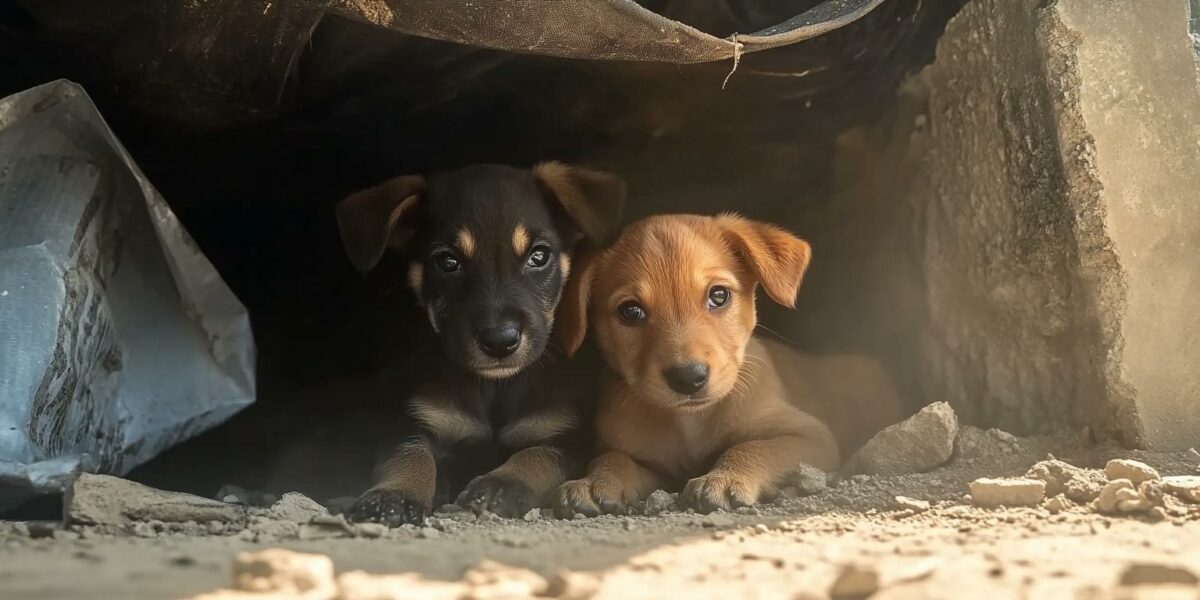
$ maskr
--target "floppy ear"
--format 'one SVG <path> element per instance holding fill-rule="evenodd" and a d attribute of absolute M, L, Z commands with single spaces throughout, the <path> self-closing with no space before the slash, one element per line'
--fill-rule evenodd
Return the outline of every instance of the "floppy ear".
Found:
<path fill-rule="evenodd" d="M 572 356 L 581 346 L 586 336 L 588 325 L 588 312 L 591 293 L 596 271 L 595 267 L 599 251 L 587 249 L 578 253 L 573 271 L 566 284 L 555 314 L 555 334 L 567 356 Z"/>
<path fill-rule="evenodd" d="M 794 308 L 796 295 L 811 258 L 811 249 L 809 244 L 783 229 L 765 223 L 749 220 L 733 214 L 722 214 L 715 219 L 722 228 L 727 242 L 758 279 L 769 296 L 778 303 L 789 308 Z"/>
<path fill-rule="evenodd" d="M 618 230 L 626 194 L 626 185 L 622 179 L 614 175 L 555 162 L 542 162 L 533 167 L 534 175 L 540 183 L 561 205 L 567 214 L 584 235 L 595 244 L 604 245 L 610 242 Z"/>
<path fill-rule="evenodd" d="M 341 201 L 335 209 L 340 233 L 344 248 L 349 259 L 360 272 L 366 273 L 377 265 L 389 245 L 400 245 L 412 235 L 412 228 L 403 221 L 411 219 L 424 186 L 424 179 L 419 176 L 401 176 L 378 185 L 355 193 Z"/>

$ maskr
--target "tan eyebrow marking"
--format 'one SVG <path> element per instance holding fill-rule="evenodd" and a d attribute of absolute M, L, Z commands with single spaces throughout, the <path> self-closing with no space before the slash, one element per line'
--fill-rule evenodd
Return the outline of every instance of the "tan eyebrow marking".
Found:
<path fill-rule="evenodd" d="M 523 257 L 527 251 L 530 240 L 526 228 L 521 224 L 517 224 L 513 232 L 512 239 L 513 246 L 516 253 L 519 257 Z"/>
<path fill-rule="evenodd" d="M 570 276 L 571 268 L 572 264 L 571 257 L 564 253 L 560 255 L 560 268 L 562 272 L 562 278 L 565 279 Z"/>
<path fill-rule="evenodd" d="M 458 231 L 456 241 L 459 248 L 464 254 L 467 257 L 472 257 L 475 251 L 475 239 L 469 230 L 463 228 Z"/>
<path fill-rule="evenodd" d="M 420 299 L 421 294 L 423 275 L 423 265 L 418 262 L 411 262 L 407 274 L 407 282 L 409 286 Z"/>

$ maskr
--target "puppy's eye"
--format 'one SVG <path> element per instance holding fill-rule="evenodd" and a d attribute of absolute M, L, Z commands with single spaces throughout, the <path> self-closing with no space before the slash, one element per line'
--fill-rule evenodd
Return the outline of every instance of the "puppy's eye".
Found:
<path fill-rule="evenodd" d="M 717 309 L 726 305 L 729 301 L 732 295 L 731 291 L 727 287 L 721 286 L 715 286 L 709 289 L 707 304 L 709 309 Z"/>
<path fill-rule="evenodd" d="M 534 269 L 539 269 L 547 265 L 550 260 L 552 252 L 548 246 L 542 245 L 537 245 L 530 253 L 526 262 L 526 267 Z"/>
<path fill-rule="evenodd" d="M 452 273 L 458 271 L 461 267 L 461 263 L 452 253 L 443 251 L 438 253 L 433 256 L 433 261 L 436 267 L 441 271 L 445 273 Z"/>
<path fill-rule="evenodd" d="M 618 306 L 618 313 L 622 320 L 631 324 L 635 324 L 644 321 L 647 317 L 646 313 L 643 307 L 634 301 L 626 301 Z"/>

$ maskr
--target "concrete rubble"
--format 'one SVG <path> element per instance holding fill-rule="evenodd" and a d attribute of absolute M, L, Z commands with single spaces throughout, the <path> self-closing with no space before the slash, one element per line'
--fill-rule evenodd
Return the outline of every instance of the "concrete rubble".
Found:
<path fill-rule="evenodd" d="M 958 420 L 953 408 L 946 402 L 938 402 L 929 405 L 908 419 L 886 428 L 871 439 L 849 462 L 848 471 L 862 474 L 891 475 L 925 472 L 946 463 L 952 456 L 958 431 Z"/>

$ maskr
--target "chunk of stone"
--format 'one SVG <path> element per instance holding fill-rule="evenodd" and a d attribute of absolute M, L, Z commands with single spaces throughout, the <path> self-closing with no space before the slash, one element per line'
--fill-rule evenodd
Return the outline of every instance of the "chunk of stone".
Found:
<path fill-rule="evenodd" d="M 790 479 L 789 483 L 794 486 L 799 494 L 805 496 L 816 494 L 826 489 L 827 485 L 827 474 L 814 466 L 805 463 L 800 466 Z"/>
<path fill-rule="evenodd" d="M 1035 506 L 1041 503 L 1045 496 L 1046 482 L 1037 479 L 1019 478 L 1002 479 L 980 478 L 970 483 L 969 488 L 973 503 L 978 506 L 985 507 L 1014 506 Z"/>
<path fill-rule="evenodd" d="M 952 455 L 958 428 L 957 416 L 948 403 L 938 402 L 927 406 L 919 412 L 906 420 L 888 427 L 874 436 L 850 461 L 849 466 L 851 470 L 858 473 L 888 475 L 914 473 L 927 471 L 946 463 Z"/>
<path fill-rule="evenodd" d="M 1155 469 L 1139 461 L 1120 459 L 1109 460 L 1105 468 L 1105 473 L 1110 481 L 1118 479 L 1127 479 L 1135 486 L 1140 485 L 1143 481 L 1160 479 L 1160 475 Z"/>
<path fill-rule="evenodd" d="M 1131 481 L 1126 479 L 1114 479 L 1104 486 L 1094 504 L 1095 511 L 1107 514 L 1113 514 L 1119 512 L 1119 502 L 1139 497 Z"/>
<path fill-rule="evenodd" d="M 1058 494 L 1046 501 L 1045 508 L 1052 514 L 1056 514 L 1070 508 L 1072 504 L 1070 500 L 1066 498 L 1064 494 Z"/>
<path fill-rule="evenodd" d="M 308 523 L 315 517 L 329 516 L 328 509 L 304 495 L 299 493 L 290 492 L 285 494 L 267 510 L 267 516 L 273 519 L 289 521 L 297 524 Z"/>
<path fill-rule="evenodd" d="M 216 521 L 227 522 L 240 522 L 246 520 L 246 511 L 242 507 L 193 495 L 159 490 L 116 477 L 104 475 L 82 474 L 66 489 L 64 500 L 64 520 L 70 524 L 105 525 L 127 525 L 133 522 L 155 520 L 172 523 L 182 523 L 187 521 L 206 522 Z"/>
<path fill-rule="evenodd" d="M 671 494 L 663 490 L 655 490 L 646 498 L 643 510 L 643 513 L 648 516 L 652 516 L 676 510 L 676 495 Z"/>
<path fill-rule="evenodd" d="M 1197 575 L 1186 568 L 1177 565 L 1153 563 L 1135 563 L 1128 566 L 1123 572 L 1120 578 L 1120 585 L 1127 586 L 1173 584 L 1194 586 L 1200 583 L 1200 579 Z"/>
<path fill-rule="evenodd" d="M 927 511 L 930 507 L 930 503 L 927 501 L 915 499 L 903 496 L 896 496 L 895 500 L 898 508 L 906 510 L 910 510 L 916 513 Z"/>
<path fill-rule="evenodd" d="M 829 595 L 832 600 L 864 600 L 877 592 L 880 586 L 879 575 L 874 568 L 867 566 L 848 565 L 843 568 L 829 590 Z"/>
<path fill-rule="evenodd" d="M 1091 470 L 1085 470 L 1078 476 L 1070 480 L 1065 487 L 1065 494 L 1070 500 L 1080 503 L 1088 503 L 1099 497 L 1101 491 L 1107 482 L 1102 472 Z"/>
<path fill-rule="evenodd" d="M 1026 472 L 1025 477 L 1031 479 L 1037 479 L 1045 482 L 1046 486 L 1045 492 L 1047 496 L 1053 497 L 1066 492 L 1068 484 L 1077 479 L 1086 477 L 1085 471 L 1068 463 L 1058 460 L 1044 460 L 1035 464 Z"/>
<path fill-rule="evenodd" d="M 256 552 L 241 552 L 236 556 L 233 567 L 234 589 L 241 591 L 259 593 L 290 594 L 299 600 L 332 598 L 336 593 L 333 562 L 325 555 L 301 553 L 282 549 L 268 549 Z"/>
<path fill-rule="evenodd" d="M 1162 479 L 1162 484 L 1165 491 L 1168 492 L 1182 500 L 1193 503 L 1200 503 L 1200 476 L 1169 476 Z"/>

